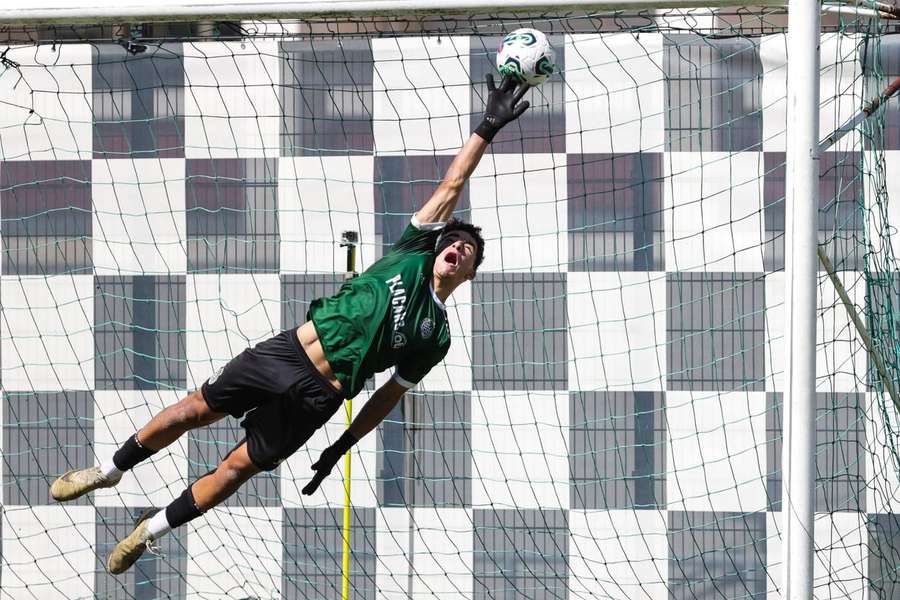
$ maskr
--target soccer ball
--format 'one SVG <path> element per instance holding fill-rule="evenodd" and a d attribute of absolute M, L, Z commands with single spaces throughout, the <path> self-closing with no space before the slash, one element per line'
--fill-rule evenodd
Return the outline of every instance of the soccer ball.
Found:
<path fill-rule="evenodd" d="M 536 86 L 546 81 L 555 69 L 555 53 L 546 35 L 539 30 L 528 28 L 520 28 L 506 35 L 498 49 L 496 59 L 497 68 L 502 75 L 512 75 L 521 82 Z"/>

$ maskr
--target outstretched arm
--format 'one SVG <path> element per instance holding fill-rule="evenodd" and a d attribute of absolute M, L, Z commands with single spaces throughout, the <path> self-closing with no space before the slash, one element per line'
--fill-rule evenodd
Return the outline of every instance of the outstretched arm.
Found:
<path fill-rule="evenodd" d="M 529 88 L 528 84 L 521 84 L 516 90 L 516 81 L 510 76 L 504 77 L 499 88 L 495 88 L 492 75 L 488 74 L 486 80 L 489 92 L 483 120 L 454 159 L 443 179 L 429 200 L 416 214 L 416 219 L 420 224 L 441 223 L 449 219 L 455 208 L 460 194 L 465 184 L 480 161 L 488 144 L 503 126 L 519 117 L 529 107 L 529 103 L 520 101 Z"/>
<path fill-rule="evenodd" d="M 328 475 L 343 455 L 364 436 L 376 427 L 383 421 L 407 390 L 392 378 L 375 392 L 366 403 L 361 411 L 354 419 L 350 426 L 337 441 L 322 452 L 319 459 L 311 466 L 316 473 L 312 479 L 301 491 L 306 495 L 311 495 Z"/>

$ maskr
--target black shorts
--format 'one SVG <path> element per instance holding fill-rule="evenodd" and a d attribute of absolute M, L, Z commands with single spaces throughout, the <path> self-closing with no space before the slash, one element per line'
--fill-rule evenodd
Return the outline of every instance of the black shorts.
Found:
<path fill-rule="evenodd" d="M 326 423 L 342 404 L 342 394 L 316 369 L 303 349 L 293 328 L 245 350 L 233 359 L 202 385 L 201 389 L 204 399 L 213 411 L 227 413 L 237 418 L 247 414 L 241 424 L 245 429 L 249 457 L 256 466 L 264 470 L 271 470 L 302 446 L 316 430 Z"/>

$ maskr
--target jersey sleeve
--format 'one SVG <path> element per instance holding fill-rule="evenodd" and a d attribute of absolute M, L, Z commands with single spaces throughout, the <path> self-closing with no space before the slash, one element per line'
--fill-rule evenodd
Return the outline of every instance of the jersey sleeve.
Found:
<path fill-rule="evenodd" d="M 434 252 L 437 241 L 441 231 L 445 224 L 444 222 L 425 224 L 421 224 L 414 214 L 412 219 L 400 238 L 392 247 L 392 252 L 405 253 L 421 253 Z"/>
<path fill-rule="evenodd" d="M 420 351 L 409 353 L 402 362 L 397 365 L 393 378 L 398 383 L 408 389 L 415 387 L 428 373 L 432 368 L 443 360 L 449 349 L 449 343 L 436 349 L 432 352 L 422 352 Z"/>

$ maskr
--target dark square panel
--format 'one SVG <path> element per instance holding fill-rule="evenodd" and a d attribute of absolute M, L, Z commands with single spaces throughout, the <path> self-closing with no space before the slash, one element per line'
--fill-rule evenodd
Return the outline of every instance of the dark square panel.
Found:
<path fill-rule="evenodd" d="M 696 512 L 680 512 L 670 511 L 668 515 L 669 571 L 669 598 L 673 600 L 695 600 L 699 598 L 735 598 L 765 600 L 768 579 L 766 517 L 765 513 Z"/>
<path fill-rule="evenodd" d="M 815 511 L 820 512 L 851 511 L 865 511 L 866 504 L 865 439 L 864 394 L 848 393 L 835 394 L 816 393 L 816 488 Z M 769 392 L 767 404 L 767 484 L 771 511 L 781 511 L 782 489 L 781 461 L 783 453 L 783 394 Z"/>
<path fill-rule="evenodd" d="M 879 97 L 885 89 L 896 77 L 900 76 L 900 39 L 895 35 L 886 35 L 879 37 L 877 44 L 859 44 L 860 59 L 865 74 L 863 98 L 872 99 Z M 893 100 L 882 105 L 880 116 L 864 121 L 861 130 L 865 138 L 865 149 L 900 150 L 900 107 Z M 831 132 L 822 132 L 823 137 Z"/>
<path fill-rule="evenodd" d="M 569 271 L 665 271 L 663 199 L 662 153 L 643 153 L 639 154 L 593 154 L 567 155 L 568 190 L 567 199 L 568 214 Z"/>
<path fill-rule="evenodd" d="M 184 276 L 165 275 L 161 276 L 95 276 L 94 315 L 95 365 L 95 389 L 108 390 L 184 389 L 186 385 L 185 315 L 186 294 Z"/>
<path fill-rule="evenodd" d="M 131 533 L 136 522 L 147 508 L 97 507 L 96 512 L 96 556 L 94 589 L 95 597 L 116 600 L 154 600 L 164 598 L 179 599 L 187 597 L 187 527 L 178 528 L 156 541 L 161 555 L 145 552 L 132 568 L 116 577 L 106 571 L 106 559 L 117 543 Z"/>
<path fill-rule="evenodd" d="M 531 89 L 525 94 L 524 99 L 530 102 L 530 108 L 520 118 L 504 127 L 496 136 L 485 152 L 492 153 L 565 153 L 565 82 L 561 74 L 565 71 L 565 49 L 563 35 L 550 35 L 549 40 L 555 50 L 557 70 L 545 83 Z M 488 92 L 484 77 L 490 72 L 494 77 L 497 86 L 502 81 L 496 66 L 496 52 L 504 36 L 472 36 L 471 40 L 470 57 L 470 76 L 472 84 L 470 127 L 474 130 L 482 120 Z"/>
<path fill-rule="evenodd" d="M 186 227 L 188 250 L 188 268 L 190 272 L 236 273 L 259 272 L 278 272 L 280 259 L 277 192 L 277 159 L 199 159 L 186 161 Z"/>
<path fill-rule="evenodd" d="M 391 156 L 374 158 L 375 175 L 374 199 L 376 243 L 381 245 L 379 257 L 387 253 L 409 224 L 411 218 L 430 198 L 442 180 L 453 159 L 452 156 L 435 155 L 436 156 Z M 470 221 L 469 186 L 467 182 L 460 195 L 454 216 L 465 221 Z"/>
<path fill-rule="evenodd" d="M 473 513 L 474 526 L 473 537 L 473 557 L 474 599 L 479 600 L 566 600 L 569 596 L 568 572 L 569 536 L 567 512 L 561 510 L 515 509 L 488 510 L 476 509 Z"/>
<path fill-rule="evenodd" d="M 182 47 L 180 43 L 146 44 L 146 52 L 133 55 L 117 44 L 94 44 L 92 51 L 92 78 L 93 142 L 94 158 L 102 159 L 123 158 L 184 158 L 184 71 Z"/>
<path fill-rule="evenodd" d="M 668 313 L 667 318 L 667 389 L 672 390 L 713 391 L 763 391 L 765 387 L 764 342 L 765 283 L 763 273 L 668 273 L 667 278 Z"/>
<path fill-rule="evenodd" d="M 664 394 L 660 392 L 579 392 L 570 394 L 570 507 L 574 509 L 601 510 L 624 509 L 665 509 L 666 437 Z"/>
<path fill-rule="evenodd" d="M 212 424 L 187 433 L 189 481 L 193 482 L 218 467 L 230 450 L 244 440 L 245 432 L 236 419 L 226 418 Z M 272 471 L 258 473 L 248 481 L 234 494 L 224 501 L 223 506 L 259 507 L 264 506 L 281 506 L 279 478 L 280 466 Z"/>
<path fill-rule="evenodd" d="M 0 161 L 0 217 L 2 225 L 3 275 L 41 275 L 91 273 L 93 268 L 92 257 L 91 161 Z"/>
<path fill-rule="evenodd" d="M 543 273 L 485 273 L 479 275 L 472 283 L 472 318 L 473 386 L 479 390 L 566 390 L 568 371 L 567 357 L 566 274 Z"/>
<path fill-rule="evenodd" d="M 823 152 L 820 157 L 818 228 L 818 241 L 824 248 L 835 269 L 839 271 L 864 271 L 866 257 L 864 193 L 862 155 L 857 152 L 840 153 L 834 152 Z M 785 218 L 785 178 L 786 166 L 784 153 L 766 152 L 765 156 L 764 195 L 765 232 L 764 267 L 766 271 L 784 270 Z M 825 269 L 819 264 L 820 271 Z"/>
<path fill-rule="evenodd" d="M 378 428 L 376 468 L 378 476 L 377 487 L 379 506 L 471 507 L 472 454 L 471 449 L 471 397 L 469 393 L 438 392 L 423 394 L 408 392 Z"/>
<path fill-rule="evenodd" d="M 343 510 L 324 508 L 285 508 L 284 512 L 283 531 L 284 544 L 283 551 L 282 597 L 288 600 L 332 599 L 341 597 L 342 582 L 343 530 Z M 376 541 L 375 508 L 353 508 L 351 512 L 350 565 L 350 598 L 356 600 L 373 600 L 376 596 Z"/>
<path fill-rule="evenodd" d="M 93 446 L 94 404 L 92 393 L 85 391 L 68 391 L 70 392 L 3 393 L 3 490 L 2 503 L 6 505 L 57 505 L 49 496 L 49 487 L 58 476 L 71 469 L 96 465 Z M 76 505 L 87 505 L 91 503 L 91 494 L 68 503 Z"/>
<path fill-rule="evenodd" d="M 325 40 L 315 39 L 310 41 L 285 42 L 281 44 L 281 66 L 282 84 L 279 89 L 284 116 L 281 128 L 281 155 L 286 156 L 353 155 L 369 155 L 373 151 L 374 143 L 372 122 L 373 100 L 372 88 L 374 65 L 372 52 L 368 39 Z"/>
<path fill-rule="evenodd" d="M 874 514 L 868 516 L 868 572 L 867 577 L 871 598 L 877 598 L 881 600 L 895 600 L 900 599 L 900 546 L 896 543 L 900 536 L 900 515 L 894 514 Z"/>
<path fill-rule="evenodd" d="M 710 151 L 725 152 L 760 151 L 762 143 L 762 107 L 761 88 L 763 72 L 759 52 L 759 38 L 729 37 L 715 38 L 693 34 L 663 34 L 663 70 L 665 74 L 665 113 L 666 147 L 667 151 Z"/>

